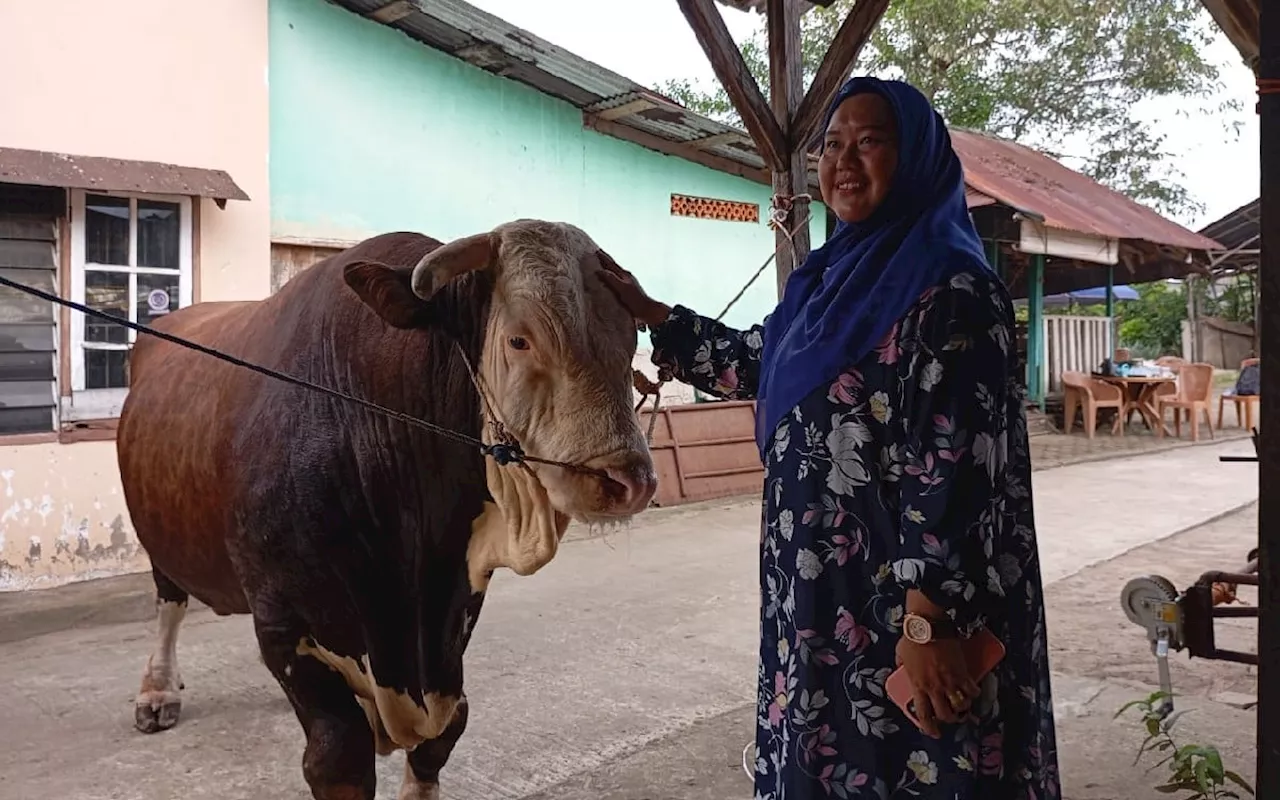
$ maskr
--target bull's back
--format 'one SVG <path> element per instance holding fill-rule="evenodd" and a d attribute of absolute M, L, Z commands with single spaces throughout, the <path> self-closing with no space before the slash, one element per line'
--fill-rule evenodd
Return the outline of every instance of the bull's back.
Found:
<path fill-rule="evenodd" d="M 121 413 L 117 435 L 117 451 L 123 489 L 133 526 L 153 565 L 194 596 L 220 613 L 247 613 L 248 605 L 231 565 L 225 545 L 231 500 L 227 495 L 228 479 L 225 455 L 232 426 L 236 424 L 235 409 L 252 390 L 258 375 L 207 355 L 154 337 L 139 335 L 130 358 L 130 390 Z M 252 362 L 254 320 L 260 302 L 200 303 L 167 315 L 154 328 Z"/>

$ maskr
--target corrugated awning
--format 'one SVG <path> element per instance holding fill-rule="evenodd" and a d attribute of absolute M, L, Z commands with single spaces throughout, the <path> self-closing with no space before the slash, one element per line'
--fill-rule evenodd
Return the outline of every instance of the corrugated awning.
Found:
<path fill-rule="evenodd" d="M 0 147 L 0 182 L 65 188 L 206 197 L 218 200 L 250 200 L 249 196 L 238 186 L 227 172 L 220 170 L 180 166 L 166 163 L 79 155 Z"/>
<path fill-rule="evenodd" d="M 1014 142 L 969 130 L 951 128 L 952 143 L 964 167 L 967 197 L 971 205 L 975 195 L 984 195 L 1012 208 L 1039 216 L 1046 227 L 1110 238 L 1139 240 L 1193 250 L 1221 250 L 1221 244 L 1165 218 L 1156 212 L 1041 153 Z"/>
<path fill-rule="evenodd" d="M 970 209 L 994 204 L 998 202 L 992 197 L 967 185 L 965 186 L 966 205 Z"/>

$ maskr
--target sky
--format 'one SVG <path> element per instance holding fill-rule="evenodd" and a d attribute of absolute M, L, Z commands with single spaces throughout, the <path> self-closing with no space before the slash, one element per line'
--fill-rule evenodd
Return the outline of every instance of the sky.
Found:
<path fill-rule="evenodd" d="M 472 4 L 565 49 L 646 86 L 654 86 L 668 79 L 691 78 L 710 86 L 715 79 L 713 70 L 674 0 L 469 0 Z M 1189 120 L 1178 112 L 1185 104 L 1177 100 L 1152 101 L 1139 111 L 1167 134 L 1166 148 L 1175 155 L 1174 164 L 1185 176 L 1184 182 L 1195 199 L 1206 207 L 1204 212 L 1175 220 L 1194 230 L 1259 197 L 1259 155 L 1258 118 L 1253 110 L 1256 99 L 1254 77 L 1221 32 L 1207 56 L 1220 66 L 1225 89 L 1221 99 L 1236 98 L 1243 106 L 1237 117 L 1244 123 L 1239 135 L 1225 131 L 1221 120 L 1198 115 Z M 725 22 L 737 42 L 746 38 L 759 25 L 759 15 L 723 8 Z"/>

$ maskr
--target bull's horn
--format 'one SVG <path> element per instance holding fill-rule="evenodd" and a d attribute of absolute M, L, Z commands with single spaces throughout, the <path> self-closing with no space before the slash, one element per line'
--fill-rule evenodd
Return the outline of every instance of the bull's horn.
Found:
<path fill-rule="evenodd" d="M 427 301 L 442 287 L 456 277 L 466 272 L 483 270 L 489 266 L 497 247 L 497 237 L 490 233 L 482 233 L 458 239 L 437 248 L 423 257 L 414 268 L 411 277 L 411 286 L 415 294 Z"/>

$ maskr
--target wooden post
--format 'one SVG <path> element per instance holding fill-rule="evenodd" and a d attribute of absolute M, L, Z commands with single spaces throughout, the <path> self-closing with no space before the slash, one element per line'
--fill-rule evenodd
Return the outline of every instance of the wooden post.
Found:
<path fill-rule="evenodd" d="M 794 139 L 790 124 L 804 96 L 800 27 L 800 0 L 768 0 L 767 10 L 770 68 L 770 95 L 772 111 L 781 128 L 788 133 L 784 169 L 774 169 L 772 181 L 775 207 L 779 215 L 775 232 L 777 294 L 781 298 L 789 275 L 807 258 L 810 249 L 809 218 L 811 206 L 807 198 L 808 176 L 806 142 Z"/>
<path fill-rule="evenodd" d="M 714 0 L 676 0 L 718 77 L 771 173 L 775 200 L 785 212 L 779 222 L 784 231 L 775 232 L 778 296 L 794 268 L 808 256 L 810 245 L 809 224 L 810 202 L 801 196 L 808 194 L 807 146 L 829 103 L 888 4 L 889 0 L 860 0 L 842 24 L 816 72 L 812 86 L 805 93 L 800 45 L 801 0 L 766 0 L 770 63 L 770 102 L 766 100 L 729 33 Z"/>
<path fill-rule="evenodd" d="M 1280 366 L 1275 362 L 1280 350 L 1280 92 L 1280 10 L 1274 2 L 1259 3 L 1260 58 L 1256 69 L 1260 87 L 1269 89 L 1259 97 L 1260 132 L 1260 230 L 1262 239 L 1258 273 L 1261 302 L 1261 350 L 1270 356 L 1261 363 L 1261 380 L 1259 464 L 1259 510 L 1258 527 L 1260 552 L 1259 653 L 1257 733 L 1257 798 L 1280 797 L 1280 568 L 1280 494 L 1266 491 L 1266 487 L 1280 487 Z"/>

